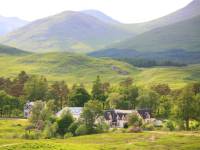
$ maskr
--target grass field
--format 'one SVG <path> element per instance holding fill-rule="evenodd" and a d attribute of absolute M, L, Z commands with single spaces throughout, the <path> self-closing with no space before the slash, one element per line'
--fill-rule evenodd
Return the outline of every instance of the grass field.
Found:
<path fill-rule="evenodd" d="M 0 120 L 0 131 L 1 135 L 0 140 L 0 150 L 155 150 L 153 149 L 160 150 L 200 150 L 200 133 L 190 132 L 165 132 L 157 131 L 137 133 L 110 133 L 91 135 L 84 136 L 74 137 L 67 139 L 50 139 L 30 140 L 26 140 L 18 138 L 12 139 L 14 138 L 9 138 L 11 134 L 22 134 L 24 131 L 24 126 L 27 125 L 27 120 L 19 119 L 15 119 L 11 120 Z"/>

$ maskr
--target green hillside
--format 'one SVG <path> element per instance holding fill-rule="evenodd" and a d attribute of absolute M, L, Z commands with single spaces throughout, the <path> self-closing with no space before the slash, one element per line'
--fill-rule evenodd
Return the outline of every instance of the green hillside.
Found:
<path fill-rule="evenodd" d="M 98 59 L 82 55 L 75 54 L 69 53 L 46 53 L 42 54 L 32 54 L 24 56 L 17 56 L 19 57 L 12 56 L 8 56 L 0 57 L 0 76 L 11 77 L 11 78 L 15 76 L 22 70 L 24 70 L 30 74 L 45 75 L 50 81 L 61 80 L 66 80 L 69 84 L 76 83 L 83 83 L 90 84 L 95 79 L 97 75 L 101 76 L 103 80 L 113 82 L 111 83 L 116 83 L 128 76 L 132 76 L 140 72 L 139 70 L 128 64 L 110 59 Z M 5 61 L 7 63 L 5 66 Z"/>
<path fill-rule="evenodd" d="M 200 24 L 200 16 L 193 18 L 185 21 L 159 28 L 150 31 L 124 41 L 110 47 L 122 48 L 131 49 L 139 51 L 146 51 L 150 52 L 163 51 L 173 49 L 184 49 L 188 51 L 199 51 L 200 49 L 200 28 L 199 30 Z"/>
<path fill-rule="evenodd" d="M 7 46 L 0 44 L 0 55 L 21 55 L 30 54 L 28 52 L 24 51 L 21 50 L 13 47 Z"/>
<path fill-rule="evenodd" d="M 200 64 L 192 65 L 185 67 L 166 67 L 144 68 L 137 68 L 133 66 L 123 62 L 110 59 L 106 58 L 94 58 L 83 55 L 74 54 L 70 53 L 45 53 L 43 54 L 31 54 L 23 56 L 19 56 L 5 55 L 0 58 L 0 76 L 8 77 L 12 78 L 16 76 L 20 71 L 25 70 L 28 74 L 37 75 L 42 75 L 46 76 L 49 81 L 64 80 L 71 85 L 74 83 L 83 83 L 87 85 L 87 86 L 91 86 L 92 81 L 94 81 L 97 75 L 100 75 L 103 81 L 108 81 L 114 84 L 118 84 L 122 80 L 127 77 L 132 77 L 135 81 L 137 85 L 142 86 L 149 87 L 153 84 L 162 83 L 169 83 L 172 88 L 178 88 L 184 86 L 186 83 L 200 80 Z"/>
<path fill-rule="evenodd" d="M 20 29 L 8 34 L 0 39 L 1 43 L 30 51 L 39 52 L 59 51 L 78 52 L 86 52 L 95 50 L 104 47 L 104 46 L 113 42 L 116 42 L 131 36 L 133 34 L 124 29 L 112 24 L 104 22 L 94 17 L 81 12 L 67 11 L 62 13 L 35 21 Z"/>
<path fill-rule="evenodd" d="M 153 84 L 164 83 L 168 84 L 173 88 L 180 88 L 186 85 L 187 83 L 196 81 L 200 81 L 200 64 L 195 64 L 197 65 L 191 65 L 184 67 L 158 67 L 142 69 L 140 73 L 135 76 L 136 81 L 137 85 L 141 86 L 148 87 L 152 86 Z"/>

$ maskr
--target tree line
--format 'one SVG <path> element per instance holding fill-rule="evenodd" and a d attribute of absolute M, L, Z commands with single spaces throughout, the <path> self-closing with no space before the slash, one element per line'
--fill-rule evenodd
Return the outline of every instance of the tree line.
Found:
<path fill-rule="evenodd" d="M 102 82 L 100 76 L 97 76 L 96 80 L 92 82 L 92 87 L 90 91 L 85 88 L 84 84 L 75 84 L 69 87 L 65 81 L 56 81 L 51 84 L 50 85 L 48 81 L 44 76 L 40 76 L 28 75 L 26 72 L 22 71 L 16 78 L 12 79 L 4 78 L 0 78 L 0 112 L 2 117 L 10 117 L 19 116 L 23 114 L 23 107 L 26 102 L 31 101 L 35 102 L 40 101 L 47 103 L 47 102 L 52 101 L 54 107 L 52 109 L 53 112 L 57 112 L 66 106 L 71 107 L 84 107 L 88 102 L 92 101 L 96 101 L 102 106 L 102 111 L 108 109 L 150 109 L 152 112 L 152 116 L 161 119 L 168 119 L 175 120 L 179 124 L 180 128 L 185 129 L 190 129 L 190 121 L 194 120 L 199 121 L 200 119 L 200 83 L 198 82 L 187 84 L 184 88 L 174 90 L 170 88 L 168 84 L 157 84 L 150 86 L 150 88 L 146 89 L 136 86 L 132 77 L 128 77 L 123 80 L 117 85 L 113 86 L 108 82 Z"/>

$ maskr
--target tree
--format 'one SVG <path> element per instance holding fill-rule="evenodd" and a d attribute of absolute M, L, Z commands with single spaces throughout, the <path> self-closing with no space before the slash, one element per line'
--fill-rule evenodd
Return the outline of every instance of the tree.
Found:
<path fill-rule="evenodd" d="M 124 99 L 123 95 L 121 95 L 118 93 L 110 93 L 107 99 L 107 103 L 108 103 L 110 108 L 115 109 L 127 109 L 129 107 L 129 103 L 126 101 Z"/>
<path fill-rule="evenodd" d="M 9 93 L 13 96 L 19 97 L 20 96 L 24 95 L 24 86 L 27 81 L 28 81 L 29 77 L 26 73 L 25 71 L 21 71 L 18 76 L 18 77 L 13 80 L 12 83 L 11 88 L 10 86 L 10 91 Z"/>
<path fill-rule="evenodd" d="M 124 102 L 126 102 L 128 105 L 129 106 L 125 109 L 135 109 L 137 104 L 137 97 L 139 96 L 138 89 L 136 86 L 130 85 L 129 86 L 125 86 L 121 87 L 123 86 L 120 87 L 120 91 L 119 91 L 122 96 L 123 94 Z"/>
<path fill-rule="evenodd" d="M 43 100 L 43 102 L 46 98 L 46 96 L 48 89 L 48 84 L 46 78 L 42 76 L 38 77 L 39 76 L 32 76 L 26 83 L 24 88 L 25 94 L 26 99 L 30 101 Z"/>
<path fill-rule="evenodd" d="M 95 131 L 95 122 L 101 115 L 102 117 L 103 111 L 103 110 L 100 102 L 96 100 L 92 100 L 88 101 L 87 103 L 85 103 L 82 114 L 81 115 L 81 116 L 86 127 L 88 132 L 90 133 L 94 133 Z"/>
<path fill-rule="evenodd" d="M 61 115 L 61 117 L 57 120 L 58 128 L 58 133 L 62 136 L 66 135 L 64 134 L 68 132 L 69 132 L 69 128 L 70 126 L 74 121 L 72 114 L 68 111 L 64 111 Z"/>
<path fill-rule="evenodd" d="M 24 103 L 21 103 L 19 99 L 10 95 L 9 95 L 4 91 L 0 91 L 0 113 L 1 113 L 0 115 L 2 116 L 9 117 L 13 116 L 17 116 L 21 115 L 22 112 L 23 104 Z M 15 112 L 17 112 L 15 111 L 21 112 L 21 113 L 16 114 Z"/>
<path fill-rule="evenodd" d="M 72 91 L 69 98 L 69 105 L 73 107 L 83 107 L 86 102 L 89 101 L 90 97 L 89 93 L 87 91 L 84 87 L 85 86 L 76 86 Z"/>
<path fill-rule="evenodd" d="M 50 92 L 52 96 L 52 98 L 56 100 L 56 104 L 60 110 L 61 109 L 62 109 L 64 105 L 67 105 L 68 101 L 69 94 L 69 90 L 67 84 L 63 81 L 60 82 L 56 81 L 55 83 L 51 85 L 51 89 Z"/>
<path fill-rule="evenodd" d="M 96 80 L 93 82 L 92 93 L 92 99 L 97 100 L 103 102 L 105 102 L 106 98 L 104 89 L 103 88 L 102 83 L 100 79 L 100 76 L 97 76 Z"/>
<path fill-rule="evenodd" d="M 54 110 L 52 109 L 54 109 L 52 105 L 52 101 L 45 102 L 43 101 L 35 101 L 33 106 L 31 110 L 31 115 L 29 119 L 32 124 L 39 130 L 42 130 L 44 127 L 46 122 L 50 120 L 50 119 L 54 114 Z"/>
<path fill-rule="evenodd" d="M 190 85 L 187 85 L 182 91 L 179 97 L 177 107 L 176 114 L 177 112 L 177 117 L 182 119 L 184 122 L 185 120 L 186 130 L 189 130 L 189 125 L 190 119 L 198 119 L 199 116 L 197 116 L 198 113 L 197 112 L 199 109 L 199 102 L 198 102 L 199 100 L 194 97 L 195 94 L 193 90 Z"/>
<path fill-rule="evenodd" d="M 160 102 L 159 100 L 159 96 L 156 92 L 152 91 L 149 91 L 141 94 L 140 95 L 137 99 L 138 103 L 138 107 L 141 109 L 150 109 L 155 115 L 158 111 Z"/>
<path fill-rule="evenodd" d="M 41 114 L 45 106 L 45 103 L 41 101 L 35 101 L 33 106 L 31 110 L 31 115 L 29 119 L 31 122 L 32 123 L 35 125 L 41 120 L 42 120 Z"/>
<path fill-rule="evenodd" d="M 128 89 L 128 97 L 127 97 L 130 102 L 131 108 L 135 109 L 137 104 L 137 97 L 139 96 L 138 89 L 136 86 L 130 86 Z"/>

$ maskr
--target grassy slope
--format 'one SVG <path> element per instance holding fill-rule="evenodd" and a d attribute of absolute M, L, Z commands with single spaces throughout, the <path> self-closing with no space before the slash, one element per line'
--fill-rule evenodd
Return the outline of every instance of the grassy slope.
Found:
<path fill-rule="evenodd" d="M 194 65 L 190 65 L 186 67 L 161 67 L 147 68 L 142 70 L 140 74 L 136 75 L 136 80 L 138 85 L 144 86 L 147 87 L 151 86 L 153 84 L 161 83 L 165 83 L 169 84 L 172 88 L 180 88 L 184 86 L 186 86 L 184 85 L 190 82 L 199 81 L 200 81 L 200 65 L 198 64 Z"/>
<path fill-rule="evenodd" d="M 142 34 L 119 43 L 110 47 L 133 49 L 140 51 L 149 51 L 147 52 L 154 51 L 161 51 L 171 49 L 184 49 L 190 51 L 199 51 L 200 45 L 200 32 L 199 28 L 200 24 L 200 16 L 181 22 L 175 24 L 162 27 L 152 30 Z"/>
<path fill-rule="evenodd" d="M 28 52 L 20 50 L 16 48 L 11 47 L 0 44 L 0 54 L 3 55 L 21 55 L 30 54 Z"/>
<path fill-rule="evenodd" d="M 9 77 L 15 77 L 20 71 L 24 70 L 30 74 L 42 75 L 46 76 L 49 81 L 61 80 L 65 80 L 68 84 L 79 83 L 83 83 L 89 86 L 91 86 L 92 81 L 94 81 L 97 75 L 100 75 L 103 81 L 108 81 L 112 83 L 112 84 L 116 84 L 126 77 L 130 76 L 134 78 L 137 85 L 147 87 L 152 85 L 150 84 L 161 83 L 169 83 L 172 88 L 178 88 L 184 86 L 186 83 L 200 80 L 200 64 L 192 65 L 185 67 L 165 67 L 145 68 L 143 69 L 134 67 L 128 64 L 110 59 L 100 59 L 84 56 L 86 55 L 80 55 L 68 53 L 47 53 L 45 54 L 32 54 L 24 56 L 13 56 L 5 55 L 0 57 L 0 76 Z M 112 66 L 115 66 L 121 69 L 121 71 L 125 71 L 129 73 L 128 75 L 123 75 L 119 73 L 115 70 L 112 70 Z"/>
<path fill-rule="evenodd" d="M 132 76 L 135 74 L 139 73 L 139 69 L 135 68 L 128 64 L 110 59 L 99 59 L 88 57 L 87 56 L 68 53 L 47 53 L 45 54 L 32 54 L 30 55 L 17 57 L 13 56 L 8 56 L 0 57 L 0 76 L 14 77 L 19 71 L 24 70 L 28 73 L 32 74 L 45 75 L 50 81 L 61 80 L 66 80 L 69 84 L 76 83 L 87 83 L 85 84 L 91 83 L 95 79 L 97 75 L 100 75 L 104 81 L 109 81 L 113 83 L 119 82 L 119 81 L 124 78 L 128 75 L 123 75 L 119 73 L 115 70 L 112 70 L 112 66 L 115 66 L 119 68 L 123 71 L 129 72 L 129 75 Z M 7 64 L 4 63 L 7 62 Z"/>
<path fill-rule="evenodd" d="M 0 120 L 0 124 L 1 134 L 4 136 L 0 138 L 0 150 L 59 150 L 150 150 L 154 149 L 161 150 L 165 150 L 167 149 L 174 150 L 178 149 L 183 150 L 195 150 L 200 149 L 200 138 L 198 133 L 188 132 L 153 132 L 133 133 L 109 133 L 92 135 L 75 137 L 67 139 L 61 139 L 43 140 L 45 139 L 37 140 L 24 140 L 19 138 L 13 139 L 9 139 L 9 135 L 15 135 L 20 133 L 20 130 L 22 134 L 24 130 L 24 125 L 28 124 L 26 120 Z"/>

